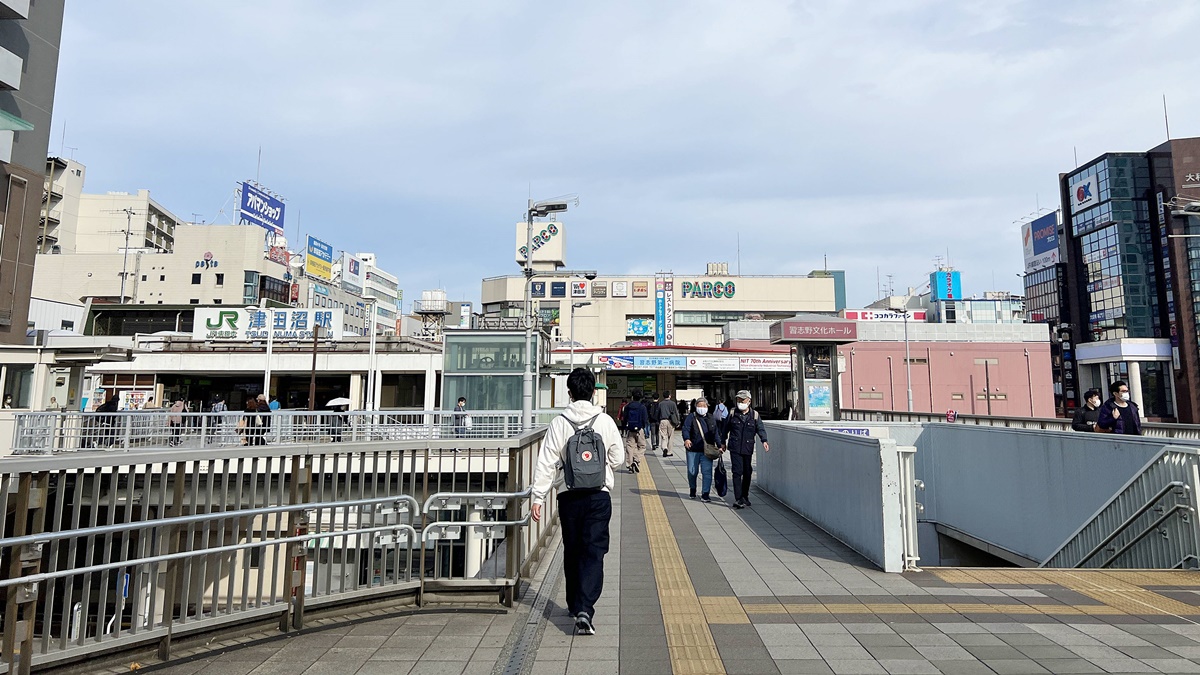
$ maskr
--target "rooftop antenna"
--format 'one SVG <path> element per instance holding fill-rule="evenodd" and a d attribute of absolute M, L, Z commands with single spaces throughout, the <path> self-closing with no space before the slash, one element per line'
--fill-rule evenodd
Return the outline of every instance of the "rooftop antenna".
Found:
<path fill-rule="evenodd" d="M 741 277 L 740 252 L 740 232 L 737 232 L 737 262 L 738 276 Z"/>
<path fill-rule="evenodd" d="M 877 265 L 876 274 L 876 283 L 877 281 L 876 299 L 880 299 L 882 296 L 882 290 L 880 282 L 880 270 Z"/>
<path fill-rule="evenodd" d="M 1077 169 L 1079 165 L 1078 159 L 1077 150 L 1076 146 L 1073 146 L 1074 164 L 1074 165 Z"/>
<path fill-rule="evenodd" d="M 203 221 L 198 219 L 198 217 L 203 214 L 201 214 L 196 212 L 192 212 L 191 214 L 193 217 L 193 221 L 191 222 L 195 223 L 198 222 L 203 223 Z"/>
<path fill-rule="evenodd" d="M 257 184 L 260 182 L 261 164 L 262 149 L 260 144 L 258 148 L 258 154 L 256 170 L 256 176 L 255 183 Z"/>
<path fill-rule="evenodd" d="M 889 274 L 884 276 L 886 276 L 888 281 L 887 284 L 887 297 L 894 295 L 894 284 L 893 282 L 894 274 Z"/>
<path fill-rule="evenodd" d="M 1164 92 L 1163 97 L 1164 121 L 1166 132 L 1168 142 L 1171 138 L 1169 128 L 1169 120 L 1168 115 L 1167 100 Z"/>
<path fill-rule="evenodd" d="M 60 158 L 63 153 L 65 147 L 65 138 L 67 125 L 65 120 L 63 126 L 60 143 L 60 154 L 59 152 Z"/>

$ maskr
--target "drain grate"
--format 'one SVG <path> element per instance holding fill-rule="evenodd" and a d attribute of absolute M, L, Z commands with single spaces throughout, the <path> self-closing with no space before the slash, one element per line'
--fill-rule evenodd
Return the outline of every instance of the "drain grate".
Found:
<path fill-rule="evenodd" d="M 535 597 L 526 623 L 513 647 L 509 661 L 505 668 L 501 671 L 502 675 L 522 675 L 531 671 L 539 641 L 539 634 L 544 622 L 547 606 L 557 589 L 562 563 L 563 550 L 561 544 L 557 548 Z"/>

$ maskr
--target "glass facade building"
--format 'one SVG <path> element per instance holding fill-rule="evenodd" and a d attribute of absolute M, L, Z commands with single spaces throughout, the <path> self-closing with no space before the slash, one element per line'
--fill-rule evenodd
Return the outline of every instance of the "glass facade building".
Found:
<path fill-rule="evenodd" d="M 467 407 L 472 410 L 520 410 L 522 406 L 522 387 L 525 364 L 524 331 L 473 331 L 447 331 L 444 335 L 444 362 L 443 367 L 442 410 L 454 409 L 459 397 L 467 398 Z M 545 353 L 545 336 L 535 333 L 534 364 L 538 363 L 539 355 Z"/>

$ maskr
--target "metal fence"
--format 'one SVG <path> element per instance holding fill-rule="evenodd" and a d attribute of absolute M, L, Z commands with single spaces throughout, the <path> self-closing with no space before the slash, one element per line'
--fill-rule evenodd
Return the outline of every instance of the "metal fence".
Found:
<path fill-rule="evenodd" d="M 361 411 L 345 412 L 281 410 L 268 413 L 235 412 L 203 413 L 173 413 L 167 410 L 112 412 L 30 412 L 17 414 L 12 454 L 25 455 L 87 450 L 122 450 L 157 447 L 209 448 L 338 442 L 450 439 L 513 438 L 521 434 L 521 411 Z M 535 421 L 539 424 L 546 424 L 557 411 L 537 411 Z"/>
<path fill-rule="evenodd" d="M 956 414 L 956 423 L 960 424 L 1028 429 L 1037 429 L 1057 431 L 1071 431 L 1071 420 L 1060 418 L 1011 417 Z M 945 414 L 919 412 L 842 409 L 840 412 L 842 421 L 881 422 L 936 422 L 947 423 L 947 418 Z M 1200 440 L 1200 425 L 1196 425 L 1143 422 L 1143 436 Z"/>
<path fill-rule="evenodd" d="M 161 658 L 169 658 L 172 637 L 254 620 L 278 620 L 281 631 L 303 627 L 305 607 L 351 603 L 384 596 L 411 596 L 416 604 L 466 592 L 512 603 L 521 580 L 540 559 L 555 522 L 555 499 L 547 500 L 547 517 L 537 524 L 529 520 L 528 498 L 542 429 L 513 438 L 435 440 L 255 448 L 177 449 L 9 458 L 0 463 L 0 503 L 7 517 L 0 525 L 0 599 L 4 601 L 1 674 L 78 660 L 103 652 L 157 642 Z"/>

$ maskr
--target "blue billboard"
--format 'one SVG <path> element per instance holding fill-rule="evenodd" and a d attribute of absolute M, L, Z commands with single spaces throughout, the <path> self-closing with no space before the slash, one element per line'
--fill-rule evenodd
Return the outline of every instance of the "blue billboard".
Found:
<path fill-rule="evenodd" d="M 259 188 L 247 182 L 243 182 L 241 191 L 240 216 L 239 223 L 257 225 L 280 235 L 284 234 L 284 203 L 279 199 L 268 194 Z"/>
<path fill-rule="evenodd" d="M 661 346 L 666 344 L 666 303 L 665 288 L 660 280 L 656 285 L 655 306 L 655 345 Z"/>
<path fill-rule="evenodd" d="M 930 275 L 930 286 L 932 298 L 936 301 L 957 300 L 962 300 L 961 282 L 960 273 L 956 271 L 943 270 L 935 272 Z"/>
<path fill-rule="evenodd" d="M 560 297 L 558 298 L 566 297 L 566 282 L 551 282 L 551 297 Z"/>

